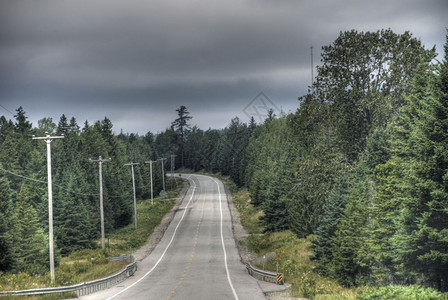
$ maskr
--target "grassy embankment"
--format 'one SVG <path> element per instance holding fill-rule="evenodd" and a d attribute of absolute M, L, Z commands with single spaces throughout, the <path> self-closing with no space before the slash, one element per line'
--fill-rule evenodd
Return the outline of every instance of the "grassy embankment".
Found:
<path fill-rule="evenodd" d="M 111 262 L 107 257 L 131 254 L 145 243 L 152 232 L 166 214 L 174 206 L 175 200 L 186 183 L 180 179 L 176 178 L 176 183 L 167 182 L 167 196 L 163 198 L 158 197 L 154 199 L 154 203 L 152 206 L 150 200 L 139 201 L 137 205 L 138 223 L 138 229 L 134 230 L 134 224 L 132 223 L 125 227 L 117 230 L 106 235 L 106 250 L 103 252 L 100 248 L 100 241 L 98 240 L 99 249 L 89 249 L 73 252 L 67 257 L 62 257 L 59 264 L 55 269 L 56 281 L 52 286 L 49 274 L 37 276 L 32 276 L 23 273 L 19 274 L 0 274 L 0 291 L 29 289 L 56 286 L 64 286 L 89 281 L 107 276 L 113 274 L 121 269 L 125 265 L 130 261 L 125 261 Z M 59 299 L 74 297 L 77 295 L 73 293 L 38 296 L 15 296 L 1 297 L 1 299 Z M 169 190 L 170 185 L 174 188 Z"/>
<path fill-rule="evenodd" d="M 284 273 L 286 282 L 291 284 L 291 295 L 295 297 L 304 297 L 316 300 L 351 300 L 355 299 L 370 300 L 387 300 L 391 299 L 404 300 L 417 300 L 448 299 L 448 293 L 443 294 L 434 290 L 415 286 L 363 287 L 352 289 L 342 287 L 336 281 L 321 276 L 313 271 L 315 265 L 311 259 L 312 254 L 311 243 L 312 235 L 305 239 L 301 239 L 289 231 L 269 233 L 264 233 L 264 223 L 258 219 L 264 214 L 260 209 L 250 204 L 250 196 L 247 189 L 238 189 L 232 181 L 226 177 L 218 176 L 229 188 L 232 194 L 233 202 L 240 215 L 241 223 L 249 235 L 244 244 L 253 252 L 262 257 L 269 253 L 276 253 L 275 257 L 270 254 L 264 263 L 260 262 L 256 267 L 275 272 L 276 270 L 276 258 L 279 257 L 279 272 Z"/>

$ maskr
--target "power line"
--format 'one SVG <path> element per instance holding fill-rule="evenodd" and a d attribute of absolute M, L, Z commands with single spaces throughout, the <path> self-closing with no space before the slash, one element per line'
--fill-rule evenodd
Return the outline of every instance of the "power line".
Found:
<path fill-rule="evenodd" d="M 1 107 L 12 115 L 14 116 L 14 115 L 10 110 L 6 108 L 2 105 L 0 103 L 0 107 Z"/>
<path fill-rule="evenodd" d="M 17 174 L 7 170 L 0 167 L 0 170 L 6 173 L 8 173 L 14 176 L 15 176 L 25 179 L 33 181 L 40 183 L 47 184 L 47 182 L 45 181 L 38 180 L 36 179 L 21 175 Z"/>
<path fill-rule="evenodd" d="M 40 180 L 29 177 L 15 173 L 0 167 L 0 171 L 2 171 L 11 175 L 35 182 L 40 183 L 47 185 L 48 183 L 45 181 Z M 98 196 L 101 194 L 97 193 L 82 193 L 73 191 L 61 185 L 53 183 L 53 186 L 57 187 L 70 193 L 73 194 L 84 196 Z M 119 196 L 111 195 L 106 196 L 109 198 L 123 198 L 122 194 Z"/>

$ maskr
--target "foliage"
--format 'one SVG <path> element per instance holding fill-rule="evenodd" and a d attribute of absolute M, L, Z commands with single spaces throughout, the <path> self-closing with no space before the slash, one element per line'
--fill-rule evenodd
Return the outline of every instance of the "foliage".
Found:
<path fill-rule="evenodd" d="M 386 300 L 390 299 L 403 300 L 437 300 L 448 299 L 448 294 L 443 294 L 433 289 L 428 288 L 424 288 L 417 286 L 384 286 L 386 287 L 372 288 L 367 290 L 367 291 L 360 293 L 356 299 L 363 300 Z"/>

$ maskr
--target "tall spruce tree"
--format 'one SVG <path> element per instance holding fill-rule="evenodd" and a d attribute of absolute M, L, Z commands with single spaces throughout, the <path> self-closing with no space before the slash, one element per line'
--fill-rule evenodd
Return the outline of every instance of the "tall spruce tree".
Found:
<path fill-rule="evenodd" d="M 335 235 L 338 226 L 341 220 L 341 216 L 344 212 L 350 189 L 350 185 L 348 175 L 347 173 L 343 173 L 337 180 L 331 192 L 325 202 L 323 208 L 323 212 L 319 219 L 319 224 L 315 232 L 315 237 L 312 241 L 312 246 L 314 255 L 311 259 L 316 261 L 316 271 L 321 274 L 326 275 L 330 275 L 330 264 L 333 260 L 332 251 L 332 241 Z"/>
<path fill-rule="evenodd" d="M 372 188 L 373 183 L 368 169 L 363 164 L 359 164 L 356 169 L 354 177 L 356 178 L 349 190 L 347 197 L 347 201 L 345 208 L 337 225 L 336 230 L 332 238 L 331 255 L 327 256 L 332 259 L 328 267 L 331 275 L 341 284 L 345 286 L 356 286 L 361 283 L 365 283 L 370 274 L 370 267 L 362 263 L 359 252 L 366 234 L 366 225 L 369 219 L 368 208 L 373 197 Z"/>
<path fill-rule="evenodd" d="M 185 147 L 187 136 L 191 129 L 189 122 L 192 118 L 189 112 L 185 106 L 181 105 L 177 110 L 178 116 L 171 124 L 171 128 L 177 133 L 177 141 L 179 149 L 178 155 L 180 159 L 180 166 L 183 167 L 185 163 L 184 159 L 185 157 Z"/>
<path fill-rule="evenodd" d="M 19 200 L 16 205 L 15 211 L 13 217 L 12 223 L 13 233 L 13 248 L 14 260 L 13 271 L 18 272 L 25 272 L 31 274 L 42 274 L 47 272 L 49 264 L 48 247 L 48 239 L 39 223 L 36 212 L 32 206 L 24 200 Z"/>

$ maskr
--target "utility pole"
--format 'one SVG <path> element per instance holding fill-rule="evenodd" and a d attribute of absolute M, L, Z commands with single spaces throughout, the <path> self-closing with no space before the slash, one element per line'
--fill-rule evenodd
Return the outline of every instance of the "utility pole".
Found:
<path fill-rule="evenodd" d="M 145 161 L 145 163 L 149 163 L 150 165 L 150 178 L 151 194 L 151 204 L 153 204 L 153 181 L 152 164 L 155 162 L 151 160 L 149 161 Z"/>
<path fill-rule="evenodd" d="M 111 158 L 106 159 L 102 159 L 102 158 L 103 157 L 99 156 L 98 160 L 93 160 L 89 158 L 90 163 L 91 162 L 98 162 L 99 164 L 99 177 L 100 197 L 100 209 L 101 229 L 101 241 L 102 249 L 104 252 L 105 248 L 105 238 L 104 221 L 103 194 L 102 173 L 102 163 L 105 162 L 110 162 Z"/>
<path fill-rule="evenodd" d="M 171 178 L 174 178 L 175 160 L 175 157 L 178 155 L 173 155 L 172 153 L 171 158 Z"/>
<path fill-rule="evenodd" d="M 165 193 L 165 182 L 164 167 L 164 160 L 166 160 L 166 158 L 162 158 L 157 160 L 161 160 L 162 170 L 162 174 L 163 186 L 163 190 Z"/>
<path fill-rule="evenodd" d="M 41 139 L 46 141 L 47 147 L 47 167 L 48 189 L 48 200 L 49 222 L 49 246 L 50 266 L 50 270 L 51 282 L 55 281 L 54 251 L 53 224 L 53 215 L 52 192 L 52 181 L 51 158 L 51 143 L 53 139 L 57 139 L 64 138 L 64 136 L 51 136 L 47 133 L 45 137 L 36 137 L 33 135 L 32 139 Z"/>
<path fill-rule="evenodd" d="M 139 228 L 138 227 L 137 218 L 136 198 L 136 190 L 135 186 L 134 169 L 134 165 L 139 165 L 139 163 L 135 163 L 131 162 L 132 163 L 125 164 L 125 166 L 128 165 L 132 166 L 131 167 L 132 176 L 133 186 L 134 205 L 134 213 L 135 229 Z"/>

